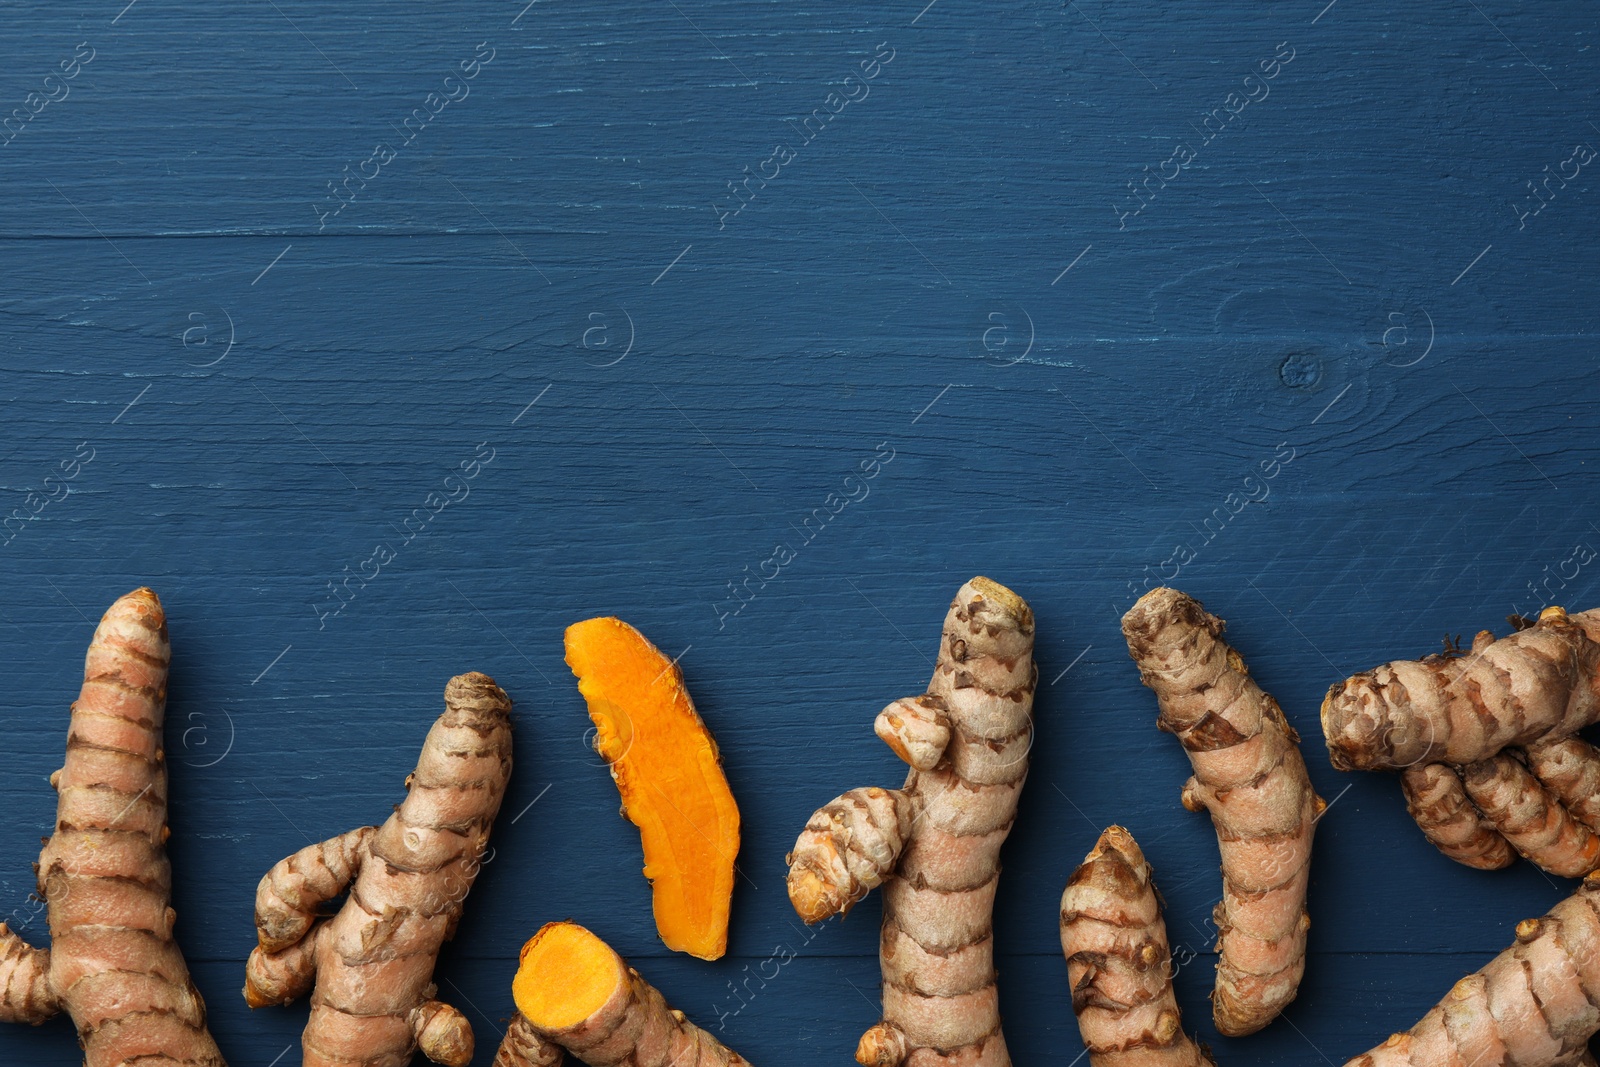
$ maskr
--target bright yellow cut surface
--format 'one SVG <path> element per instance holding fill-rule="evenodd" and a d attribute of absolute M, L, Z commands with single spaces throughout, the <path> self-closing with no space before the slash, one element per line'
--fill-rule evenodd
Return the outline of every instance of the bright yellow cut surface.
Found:
<path fill-rule="evenodd" d="M 597 730 L 596 748 L 610 765 L 628 818 L 639 827 L 658 932 L 667 947 L 711 961 L 724 955 L 740 828 L 739 812 L 721 767 L 717 746 L 695 710 L 676 665 L 630 625 L 607 616 L 577 623 L 566 629 L 566 661 L 576 675 Z"/>
<path fill-rule="evenodd" d="M 519 1012 L 537 1027 L 549 1031 L 558 1031 L 588 1020 L 625 980 L 623 962 L 611 948 L 585 928 L 573 923 L 550 923 L 540 929 L 522 950 L 520 966 L 513 982 L 513 998 Z"/>

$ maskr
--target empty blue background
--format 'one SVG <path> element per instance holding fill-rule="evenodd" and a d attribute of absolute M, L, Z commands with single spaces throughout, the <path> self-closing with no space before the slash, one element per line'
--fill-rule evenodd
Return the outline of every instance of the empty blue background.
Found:
<path fill-rule="evenodd" d="M 179 935 L 234 1067 L 296 1063 L 305 1006 L 249 1012 L 239 996 L 256 880 L 282 855 L 389 814 L 451 674 L 486 670 L 516 699 L 516 769 L 487 865 L 437 972 L 442 996 L 470 1014 L 487 1065 L 509 1014 L 517 948 L 543 921 L 572 917 L 608 939 L 679 1007 L 756 1063 L 845 1062 L 877 1014 L 876 897 L 841 922 L 803 929 L 784 896 L 784 855 L 812 809 L 851 786 L 900 783 L 905 768 L 871 733 L 878 708 L 926 686 L 943 611 L 961 581 L 982 572 L 1025 594 L 1038 618 L 1037 739 L 996 917 L 1006 1032 L 1019 1065 L 1069 1064 L 1080 1051 L 1055 926 L 1061 886 L 1105 824 L 1129 825 L 1156 865 L 1174 945 L 1199 954 L 1176 978 L 1186 1023 L 1229 1065 L 1340 1063 L 1413 1021 L 1572 887 L 1531 868 L 1469 872 L 1425 845 L 1389 777 L 1332 771 L 1316 713 L 1331 681 L 1546 604 L 1594 605 L 1597 485 L 1595 163 L 1599 58 L 1592 8 L 1492 0 L 1389 6 L 1358 0 L 1226 5 L 920 1 L 882 6 L 742 2 L 187 5 L 120 3 L 5 5 L 0 53 L 0 360 L 0 509 L 22 515 L 0 534 L 0 636 L 13 667 L 0 708 L 0 912 L 41 940 L 29 866 L 54 818 L 50 788 L 92 623 L 116 595 L 148 583 L 165 599 L 175 652 L 168 717 Z M 1211 907 L 1221 891 L 1212 827 L 1177 803 L 1187 766 L 1127 657 L 1117 618 L 1146 583 L 1165 580 L 1203 599 L 1298 729 L 1327 813 L 1316 836 L 1310 965 L 1298 1001 L 1263 1034 L 1219 1040 L 1209 1022 Z M 721 747 L 746 826 L 728 957 L 714 964 L 668 954 L 655 937 L 636 830 L 623 820 L 560 645 L 566 624 L 620 614 L 675 656 Z M 0 1059 L 50 1065 L 80 1062 L 68 1023 L 0 1028 Z M 782 543 L 795 555 L 742 606 L 729 593 Z M 845 480 L 874 454 L 893 454 L 870 481 Z"/>

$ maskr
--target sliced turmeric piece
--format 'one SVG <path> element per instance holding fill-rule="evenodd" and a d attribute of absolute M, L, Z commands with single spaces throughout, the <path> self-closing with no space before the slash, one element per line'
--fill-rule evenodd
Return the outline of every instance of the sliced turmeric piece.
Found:
<path fill-rule="evenodd" d="M 520 965 L 513 983 L 513 998 L 518 1010 L 496 1055 L 494 1067 L 560 1067 L 571 1059 L 597 1067 L 749 1067 L 748 1062 L 689 1021 L 682 1012 L 670 1008 L 661 995 L 600 938 L 573 922 L 546 924 L 523 946 Z"/>
<path fill-rule="evenodd" d="M 597 730 L 594 747 L 607 761 L 622 798 L 624 815 L 640 829 L 645 863 L 643 872 L 652 884 L 654 914 L 659 935 L 669 948 L 711 961 L 725 954 L 736 856 L 740 840 L 739 812 L 723 772 L 717 745 L 694 708 L 677 665 L 634 628 L 611 616 L 578 622 L 565 630 L 566 661 L 575 674 Z"/>

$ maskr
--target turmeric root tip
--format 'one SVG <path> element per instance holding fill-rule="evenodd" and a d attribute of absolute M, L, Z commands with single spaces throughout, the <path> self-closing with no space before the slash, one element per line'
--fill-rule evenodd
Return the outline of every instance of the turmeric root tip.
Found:
<path fill-rule="evenodd" d="M 1092 1067 L 1215 1067 L 1209 1053 L 1185 1035 L 1172 987 L 1173 970 L 1170 947 L 1151 868 L 1131 834 L 1121 826 L 1105 829 L 1097 844 L 1072 875 L 1061 898 L 1060 936 L 1072 990 L 1072 1003 Z"/>

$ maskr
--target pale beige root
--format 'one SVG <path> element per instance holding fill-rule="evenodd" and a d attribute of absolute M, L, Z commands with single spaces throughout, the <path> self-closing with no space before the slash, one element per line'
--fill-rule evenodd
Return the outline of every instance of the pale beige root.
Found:
<path fill-rule="evenodd" d="M 1173 970 L 1170 947 L 1151 868 L 1129 831 L 1114 825 L 1103 832 L 1096 846 L 1071 876 L 1060 902 L 1060 939 L 1067 962 L 1074 1009 L 1091 1067 L 1215 1067 L 1211 1055 L 1182 1031 L 1180 1014 L 1172 989 Z"/>
<path fill-rule="evenodd" d="M 1394 1034 L 1382 1045 L 1348 1062 L 1348 1067 L 1501 1067 L 1591 1063 L 1585 1047 L 1600 1025 L 1600 911 L 1600 875 L 1590 874 L 1574 894 L 1559 903 L 1544 918 L 1525 920 L 1516 926 L 1516 942 L 1481 970 L 1460 980 L 1443 1000 L 1407 1032 Z"/>
<path fill-rule="evenodd" d="M 862 1035 L 855 1058 L 869 1067 L 1006 1067 L 1010 1062 L 1000 1024 L 992 951 L 992 911 L 999 873 L 998 852 L 1012 825 L 1032 743 L 1032 704 L 1036 680 L 1033 615 L 1021 596 L 986 578 L 975 577 L 959 590 L 946 617 L 934 676 L 926 694 L 896 701 L 879 714 L 874 729 L 911 768 L 902 790 L 855 789 L 822 808 L 808 822 L 789 858 L 788 893 L 799 915 L 810 923 L 844 911 L 877 885 L 883 888 L 881 948 L 883 1020 Z"/>
<path fill-rule="evenodd" d="M 463 1067 L 471 1062 L 475 1049 L 474 1033 L 464 1014 L 452 1006 L 436 1000 L 427 1000 L 411 1010 L 408 1020 L 415 1036 L 418 1049 L 433 1062 Z"/>
<path fill-rule="evenodd" d="M 116 600 L 95 629 L 86 657 L 82 690 L 72 708 L 64 766 L 50 778 L 59 795 L 56 824 L 37 865 L 39 895 L 47 902 L 52 948 L 36 950 L 0 923 L 0 1020 L 37 1023 L 64 1009 L 77 1025 L 86 1067 L 223 1067 L 223 1058 L 207 1028 L 205 1007 L 172 934 L 176 916 L 170 905 L 172 872 L 167 855 L 167 772 L 162 736 L 170 646 L 163 608 L 152 590 L 141 588 Z"/>
<path fill-rule="evenodd" d="M 1394 661 L 1331 686 L 1320 713 L 1331 761 L 1338 770 L 1400 769 L 1426 761 L 1463 765 L 1490 758 L 1507 747 L 1570 736 L 1600 716 L 1600 609 L 1570 616 L 1560 607 L 1545 608 L 1534 626 L 1498 640 L 1486 631 L 1479 634 L 1467 656 L 1430 656 L 1418 661 Z"/>
<path fill-rule="evenodd" d="M 1223 1035 L 1240 1036 L 1262 1029 L 1294 999 L 1304 970 L 1306 938 L 1310 923 L 1305 904 L 1315 821 L 1326 806 L 1311 786 L 1296 734 L 1275 701 L 1255 684 L 1240 656 L 1221 637 L 1225 624 L 1191 597 L 1166 587 L 1147 592 L 1123 617 L 1123 632 L 1144 684 L 1156 693 L 1160 709 L 1158 727 L 1179 737 L 1196 774 L 1183 786 L 1183 805 L 1193 811 L 1209 810 L 1217 832 L 1222 859 L 1223 899 L 1215 908 L 1219 954 L 1213 1001 L 1214 1022 Z"/>
<path fill-rule="evenodd" d="M 1515 862 L 1517 854 L 1506 839 L 1478 810 L 1468 796 L 1457 771 L 1446 764 L 1428 763 L 1407 768 L 1400 777 L 1408 811 L 1429 841 L 1448 857 L 1467 866 L 1485 870 L 1501 869 Z"/>
<path fill-rule="evenodd" d="M 26 1023 L 38 1026 L 62 1010 L 62 1004 L 49 983 L 50 955 L 48 951 L 34 948 L 25 942 L 4 923 L 0 923 L 0 1022 Z"/>
<path fill-rule="evenodd" d="M 429 731 L 403 802 L 380 828 L 361 828 L 305 849 L 276 865 L 263 879 L 257 891 L 258 945 L 247 962 L 245 996 L 251 1007 L 288 1002 L 310 992 L 312 1011 L 303 1035 L 303 1067 L 405 1067 L 417 1051 L 449 1067 L 465 1067 L 473 1053 L 472 1029 L 460 1011 L 436 1000 L 432 976 L 439 948 L 452 936 L 482 859 L 511 770 L 511 700 L 488 676 L 474 672 L 452 678 L 445 689 L 445 711 Z M 349 899 L 332 919 L 316 919 L 320 906 L 348 891 Z"/>
<path fill-rule="evenodd" d="M 512 991 L 518 1014 L 496 1054 L 495 1067 L 548 1067 L 561 1061 L 561 1047 L 591 1067 L 748 1067 L 748 1062 L 666 1004 L 663 996 L 599 938 L 576 923 L 547 923 L 524 946 Z"/>
<path fill-rule="evenodd" d="M 299 942 L 311 928 L 321 905 L 344 892 L 355 875 L 376 827 L 367 826 L 305 848 L 276 864 L 260 882 L 256 895 L 255 912 L 259 943 L 266 951 L 273 952 Z"/>
<path fill-rule="evenodd" d="M 808 923 L 846 912 L 893 873 L 911 830 L 916 805 L 912 797 L 903 791 L 864 786 L 845 793 L 813 814 L 789 858 L 788 893 L 798 913 Z"/>
<path fill-rule="evenodd" d="M 1527 768 L 1571 814 L 1591 830 L 1600 832 L 1600 750 L 1577 737 L 1570 737 L 1558 740 L 1537 742 L 1526 747 Z"/>
<path fill-rule="evenodd" d="M 1579 877 L 1600 866 L 1600 838 L 1570 815 L 1528 770 L 1508 752 L 1461 768 L 1465 790 L 1475 805 L 1516 851 L 1546 871 L 1565 877 Z"/>
<path fill-rule="evenodd" d="M 561 1046 L 541 1036 L 529 1021 L 519 1013 L 512 1019 L 491 1067 L 555 1067 L 563 1062 L 566 1052 Z"/>

